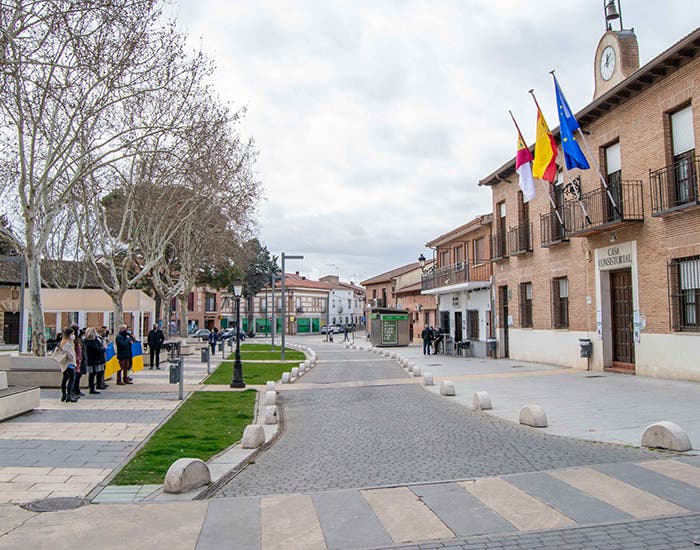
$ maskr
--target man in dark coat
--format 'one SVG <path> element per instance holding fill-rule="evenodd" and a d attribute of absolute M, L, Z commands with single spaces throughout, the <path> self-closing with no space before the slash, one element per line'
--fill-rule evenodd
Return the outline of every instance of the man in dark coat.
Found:
<path fill-rule="evenodd" d="M 425 327 L 421 333 L 421 337 L 423 341 L 423 355 L 430 355 L 431 344 L 432 340 L 433 333 L 429 326 L 425 326 Z"/>
<path fill-rule="evenodd" d="M 152 329 L 149 331 L 147 339 L 150 357 L 150 370 L 154 369 L 154 356 L 156 365 L 155 368 L 159 370 L 160 352 L 165 339 L 164 334 L 157 324 L 154 324 Z"/>
<path fill-rule="evenodd" d="M 128 372 L 131 368 L 132 364 L 132 355 L 131 344 L 133 340 L 127 329 L 127 325 L 121 325 L 119 328 L 119 332 L 115 339 L 117 360 L 119 361 L 120 369 L 117 373 L 117 385 L 132 384 L 132 379 L 128 376 Z"/>

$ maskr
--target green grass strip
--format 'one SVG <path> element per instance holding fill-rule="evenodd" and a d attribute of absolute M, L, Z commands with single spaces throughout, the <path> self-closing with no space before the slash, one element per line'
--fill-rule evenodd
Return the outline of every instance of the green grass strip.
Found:
<path fill-rule="evenodd" d="M 248 390 L 241 392 L 195 392 L 152 437 L 136 455 L 119 473 L 111 483 L 115 485 L 161 484 L 170 465 L 179 458 L 199 458 L 205 461 L 239 441 L 246 426 L 252 422 L 254 417 L 255 390 Z"/>
<path fill-rule="evenodd" d="M 268 380 L 276 381 L 280 379 L 283 372 L 290 371 L 292 367 L 297 365 L 286 363 L 261 363 L 242 361 L 244 381 L 248 384 L 265 384 Z M 223 363 L 208 377 L 204 380 L 203 384 L 230 384 L 232 378 L 234 361 L 232 359 Z"/>

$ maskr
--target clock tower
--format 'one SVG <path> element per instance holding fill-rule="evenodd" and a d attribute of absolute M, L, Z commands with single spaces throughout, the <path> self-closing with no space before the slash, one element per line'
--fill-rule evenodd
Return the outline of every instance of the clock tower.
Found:
<path fill-rule="evenodd" d="M 594 99 L 600 97 L 622 81 L 639 68 L 639 53 L 637 39 L 633 29 L 623 29 L 620 5 L 621 0 L 603 0 L 606 25 L 606 30 L 598 44 L 596 51 L 594 64 L 595 84 Z M 619 30 L 613 30 L 612 22 L 619 18 Z"/>

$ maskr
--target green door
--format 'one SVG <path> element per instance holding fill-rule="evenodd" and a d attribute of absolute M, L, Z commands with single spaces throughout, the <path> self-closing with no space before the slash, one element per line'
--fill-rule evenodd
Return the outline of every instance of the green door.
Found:
<path fill-rule="evenodd" d="M 315 333 L 321 332 L 320 331 L 320 318 L 312 318 L 311 323 L 312 321 L 312 326 L 311 331 Z"/>
<path fill-rule="evenodd" d="M 298 333 L 309 333 L 311 329 L 311 319 L 307 318 L 298 318 L 297 321 L 297 327 Z"/>

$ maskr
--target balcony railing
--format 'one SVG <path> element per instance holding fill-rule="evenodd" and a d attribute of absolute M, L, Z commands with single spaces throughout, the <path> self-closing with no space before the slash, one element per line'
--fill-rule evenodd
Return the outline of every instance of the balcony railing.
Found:
<path fill-rule="evenodd" d="M 508 235 L 508 240 L 509 254 L 512 256 L 521 254 L 532 251 L 532 223 L 524 223 L 510 228 Z"/>
<path fill-rule="evenodd" d="M 491 274 L 489 261 L 483 260 L 478 263 L 468 262 L 460 262 L 453 265 L 437 268 L 422 275 L 422 290 L 428 290 L 452 285 L 462 283 L 476 281 L 489 281 Z"/>
<path fill-rule="evenodd" d="M 491 236 L 491 255 L 490 260 L 495 261 L 500 260 L 508 257 L 507 237 L 506 233 L 498 233 Z"/>
<path fill-rule="evenodd" d="M 554 211 L 540 215 L 540 225 L 541 247 L 546 248 L 564 242 L 568 242 L 568 236 L 561 223 L 559 218 L 560 215 L 565 224 L 568 216 L 568 209 L 561 206 L 558 210 L 559 215 Z"/>
<path fill-rule="evenodd" d="M 700 160 L 696 158 L 685 158 L 672 165 L 649 173 L 649 177 L 652 193 L 652 216 L 660 216 L 695 206 L 700 205 L 700 196 L 698 188 L 698 176 L 700 172 Z"/>
<path fill-rule="evenodd" d="M 608 184 L 608 191 L 602 187 L 586 193 L 582 194 L 580 202 L 576 200 L 568 200 L 565 205 L 570 215 L 570 222 L 566 221 L 566 230 L 570 236 L 587 236 L 614 229 L 620 226 L 643 221 L 643 197 L 642 182 L 638 180 L 625 181 L 621 180 Z"/>

